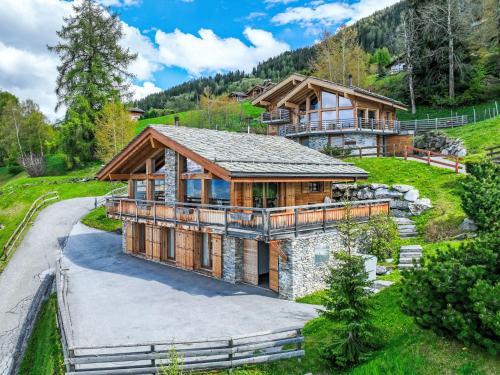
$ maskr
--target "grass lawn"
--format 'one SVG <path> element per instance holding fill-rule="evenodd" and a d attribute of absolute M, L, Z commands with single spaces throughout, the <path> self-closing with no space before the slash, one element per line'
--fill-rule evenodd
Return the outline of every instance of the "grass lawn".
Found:
<path fill-rule="evenodd" d="M 46 375 L 65 374 L 64 361 L 59 332 L 56 323 L 57 300 L 53 294 L 42 306 L 26 349 L 25 355 L 20 366 L 19 375 Z"/>
<path fill-rule="evenodd" d="M 4 178 L 0 185 L 0 223 L 5 226 L 0 232 L 0 254 L 3 250 L 3 246 L 14 230 L 20 222 L 31 205 L 40 195 L 50 191 L 57 191 L 61 199 L 65 199 L 88 196 L 103 195 L 114 188 L 120 186 L 116 183 L 100 182 L 93 179 L 100 166 L 99 164 L 93 164 L 82 169 L 68 172 L 62 172 L 54 164 L 52 171 L 55 173 L 65 173 L 61 175 L 56 175 L 33 178 L 27 176 L 24 172 L 12 177 Z M 5 266 L 5 262 L 0 262 L 0 270 Z M 0 176 L 4 174 L 0 171 Z"/>
<path fill-rule="evenodd" d="M 190 126 L 190 124 L 199 122 L 199 117 L 203 112 L 200 110 L 189 110 L 191 111 L 186 111 L 159 117 L 139 120 L 135 130 L 138 135 L 147 125 L 154 124 L 160 124 L 173 125 L 175 116 L 179 116 L 179 121 L 182 126 Z M 254 107 L 248 100 L 240 103 L 234 103 L 233 112 L 241 112 L 243 117 L 250 117 L 254 119 L 260 116 L 260 114 L 264 111 L 262 108 Z M 232 129 L 224 129 L 228 131 Z"/>
<path fill-rule="evenodd" d="M 431 166 L 413 161 L 406 161 L 395 158 L 350 158 L 349 161 L 369 172 L 368 182 L 384 183 L 389 185 L 396 184 L 408 184 L 417 188 L 420 192 L 420 196 L 430 198 L 434 207 L 423 214 L 413 218 L 420 233 L 432 233 L 435 238 L 440 236 L 434 232 L 441 230 L 454 232 L 465 217 L 461 204 L 459 193 L 461 189 L 460 182 L 464 177 L 446 169 Z"/>
<path fill-rule="evenodd" d="M 488 109 L 492 110 L 495 106 L 495 100 L 491 100 L 480 104 L 457 107 L 453 108 L 447 107 L 431 107 L 429 106 L 417 105 L 417 113 L 412 115 L 411 110 L 409 112 L 397 110 L 397 118 L 400 120 L 412 120 L 416 119 L 439 118 L 461 115 L 467 115 L 471 123 L 473 119 L 474 108 L 476 112 L 476 120 L 484 119 L 486 109 L 486 118 L 489 118 Z M 500 99 L 496 99 L 498 105 L 500 105 Z"/>
<path fill-rule="evenodd" d="M 373 322 L 378 331 L 381 347 L 368 361 L 347 371 L 343 372 L 327 369 L 326 364 L 320 357 L 320 351 L 324 343 L 332 339 L 336 325 L 323 318 L 318 318 L 311 321 L 304 328 L 306 356 L 300 360 L 289 360 L 233 371 L 233 373 L 240 375 L 269 375 L 302 374 L 309 373 L 318 374 L 383 375 L 392 374 L 396 375 L 423 374 L 497 374 L 500 364 L 500 360 L 476 348 L 466 348 L 461 344 L 453 340 L 438 336 L 432 332 L 423 330 L 417 327 L 411 318 L 402 313 L 399 307 L 400 294 L 399 286 L 395 285 L 382 291 L 373 297 L 374 309 Z M 301 299 L 311 303 L 319 301 L 318 294 Z"/>
<path fill-rule="evenodd" d="M 477 155 L 482 156 L 486 154 L 485 148 L 493 146 L 500 145 L 500 117 L 496 117 L 496 118 L 479 122 L 477 123 L 451 129 L 445 129 L 444 132 L 451 137 L 460 138 L 464 141 L 469 156 Z"/>
<path fill-rule="evenodd" d="M 106 210 L 104 206 L 101 206 L 91 211 L 82 219 L 82 223 L 90 227 L 106 231 L 115 232 L 122 229 L 122 221 L 118 220 L 111 219 L 106 216 Z"/>

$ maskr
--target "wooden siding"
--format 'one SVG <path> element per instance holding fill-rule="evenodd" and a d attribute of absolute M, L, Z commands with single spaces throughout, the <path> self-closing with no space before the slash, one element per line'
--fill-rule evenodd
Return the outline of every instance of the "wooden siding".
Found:
<path fill-rule="evenodd" d="M 279 247 L 279 243 L 276 241 L 271 241 L 269 244 L 269 288 L 274 291 L 279 293 L 279 252 L 280 254 Z"/>
<path fill-rule="evenodd" d="M 258 241 L 254 240 L 246 239 L 243 242 L 243 281 L 253 285 L 258 285 Z"/>
<path fill-rule="evenodd" d="M 218 278 L 222 278 L 222 248 L 223 244 L 221 235 L 211 234 L 212 252 L 212 273 L 214 277 Z"/>
<path fill-rule="evenodd" d="M 385 151 L 389 153 L 394 152 L 398 155 L 403 155 L 405 146 L 413 146 L 413 135 L 390 135 L 392 136 L 387 136 L 385 144 L 387 147 Z"/>

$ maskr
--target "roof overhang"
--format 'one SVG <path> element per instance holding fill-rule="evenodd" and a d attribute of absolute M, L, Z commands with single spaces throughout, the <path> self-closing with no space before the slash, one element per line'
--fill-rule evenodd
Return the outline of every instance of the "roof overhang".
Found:
<path fill-rule="evenodd" d="M 256 106 L 264 107 L 277 100 L 295 87 L 299 83 L 306 79 L 306 76 L 296 73 L 294 73 L 269 89 L 265 91 L 254 99 L 251 103 Z"/>

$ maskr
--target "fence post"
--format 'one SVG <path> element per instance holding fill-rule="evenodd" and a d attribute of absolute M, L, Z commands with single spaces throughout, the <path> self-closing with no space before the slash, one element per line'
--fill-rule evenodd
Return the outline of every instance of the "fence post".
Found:
<path fill-rule="evenodd" d="M 232 367 L 233 353 L 233 345 L 234 347 L 233 339 L 231 338 L 228 343 L 229 350 L 230 349 L 231 349 L 228 356 L 228 359 L 230 363 L 229 373 L 233 372 L 231 371 L 233 366 Z"/>
<path fill-rule="evenodd" d="M 427 151 L 427 161 L 428 165 L 431 165 L 431 160 L 430 151 Z"/>
<path fill-rule="evenodd" d="M 154 359 L 151 359 L 151 365 L 152 367 L 156 367 L 156 359 L 152 358 Z M 155 347 L 156 346 L 152 345 L 150 347 L 150 353 L 154 353 L 155 351 Z"/>
<path fill-rule="evenodd" d="M 498 105 L 496 100 L 495 103 L 496 113 L 497 117 L 499 113 L 498 110 Z"/>
<path fill-rule="evenodd" d="M 407 147 L 409 146 L 405 145 L 404 148 L 404 160 L 407 160 L 408 155 L 408 151 Z"/>
<path fill-rule="evenodd" d="M 459 172 L 459 161 L 458 157 L 455 157 L 455 173 L 458 174 Z"/>
<path fill-rule="evenodd" d="M 474 124 L 476 121 L 476 114 L 475 107 L 473 107 L 473 116 Z"/>
<path fill-rule="evenodd" d="M 397 156 L 396 155 L 396 146 L 397 145 L 393 144 L 393 157 Z"/>
<path fill-rule="evenodd" d="M 361 147 L 357 148 L 359 149 L 359 158 L 362 158 L 362 151 Z"/>
<path fill-rule="evenodd" d="M 226 235 L 228 231 L 228 216 L 227 207 L 224 207 L 224 229 Z"/>

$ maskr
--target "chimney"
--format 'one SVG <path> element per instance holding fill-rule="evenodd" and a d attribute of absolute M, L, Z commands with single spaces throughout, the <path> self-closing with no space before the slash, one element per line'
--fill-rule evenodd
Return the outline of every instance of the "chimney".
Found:
<path fill-rule="evenodd" d="M 174 126 L 177 127 L 179 126 L 179 116 L 175 116 L 174 119 Z"/>
<path fill-rule="evenodd" d="M 349 87 L 352 87 L 353 85 L 352 74 L 349 74 L 348 78 L 349 82 Z"/>

